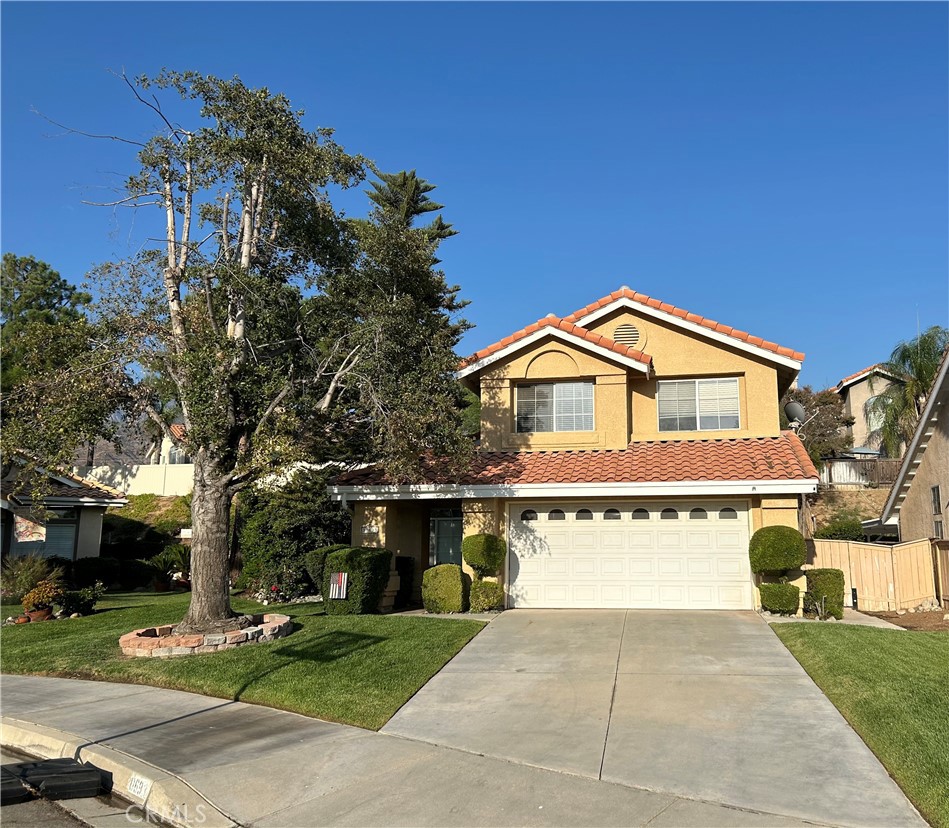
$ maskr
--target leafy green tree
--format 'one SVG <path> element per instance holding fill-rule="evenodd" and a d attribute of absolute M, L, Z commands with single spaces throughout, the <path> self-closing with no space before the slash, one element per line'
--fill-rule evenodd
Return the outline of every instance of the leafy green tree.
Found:
<path fill-rule="evenodd" d="M 949 329 L 939 326 L 932 326 L 914 339 L 898 343 L 887 361 L 879 366 L 882 372 L 901 379 L 890 384 L 868 402 L 865 412 L 866 422 L 871 429 L 870 438 L 877 440 L 888 456 L 897 458 L 911 439 L 936 376 L 940 362 L 949 344 Z M 870 388 L 874 391 L 872 378 Z"/>
<path fill-rule="evenodd" d="M 435 266 L 439 235 L 411 226 L 414 208 L 400 213 L 378 204 L 365 222 L 350 222 L 336 213 L 327 194 L 330 186 L 351 187 L 364 179 L 365 159 L 345 153 L 328 129 L 308 130 L 286 97 L 211 76 L 165 70 L 156 77 L 126 81 L 136 98 L 160 119 L 164 129 L 139 147 L 138 168 L 115 205 L 142 210 L 158 208 L 161 244 L 128 261 L 105 264 L 98 269 L 98 316 L 108 322 L 111 349 L 125 362 L 130 397 L 165 436 L 193 457 L 191 604 L 179 630 L 205 632 L 223 628 L 232 614 L 229 601 L 230 508 L 235 494 L 262 477 L 298 462 L 367 461 L 381 462 L 395 480 L 417 479 L 423 454 L 446 457 L 461 466 L 470 443 L 460 431 L 461 401 L 454 375 L 454 347 L 464 327 L 457 293 Z M 155 390 L 142 376 L 160 376 L 168 382 L 187 430 L 183 439 L 173 434 L 155 403 Z M 183 112 L 172 117 L 163 108 L 168 97 L 183 100 Z"/>
<path fill-rule="evenodd" d="M 40 331 L 37 336 L 50 335 L 58 324 L 77 322 L 84 319 L 84 309 L 92 299 L 90 295 L 79 290 L 64 279 L 47 263 L 30 256 L 21 257 L 9 252 L 3 255 L 0 270 L 0 344 L 2 348 L 2 361 L 0 365 L 0 389 L 6 394 L 24 375 L 25 349 L 34 330 Z"/>
<path fill-rule="evenodd" d="M 822 458 L 834 456 L 852 446 L 852 436 L 847 433 L 847 427 L 853 425 L 854 419 L 844 414 L 843 402 L 839 395 L 833 390 L 814 391 L 810 385 L 787 390 L 780 402 L 780 415 L 782 428 L 788 428 L 788 422 L 783 410 L 786 404 L 793 401 L 803 405 L 808 419 L 798 433 L 811 459 L 819 468 L 822 464 Z"/>

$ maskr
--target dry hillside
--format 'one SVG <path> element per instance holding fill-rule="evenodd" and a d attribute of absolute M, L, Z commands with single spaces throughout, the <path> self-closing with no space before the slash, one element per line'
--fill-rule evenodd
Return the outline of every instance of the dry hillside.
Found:
<path fill-rule="evenodd" d="M 889 494 L 889 486 L 874 489 L 836 490 L 821 490 L 811 502 L 808 512 L 813 519 L 812 529 L 822 527 L 836 514 L 844 512 L 858 516 L 861 520 L 865 520 L 879 517 Z"/>

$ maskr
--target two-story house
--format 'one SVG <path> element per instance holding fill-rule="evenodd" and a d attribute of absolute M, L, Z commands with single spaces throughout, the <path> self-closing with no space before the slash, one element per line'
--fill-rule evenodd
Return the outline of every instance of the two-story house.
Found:
<path fill-rule="evenodd" d="M 441 562 L 461 563 L 460 542 L 468 534 L 491 532 L 506 538 L 509 557 L 502 575 L 508 607 L 566 607 L 750 609 L 757 597 L 748 558 L 749 536 L 762 525 L 799 526 L 801 497 L 816 490 L 818 474 L 796 435 L 779 429 L 779 399 L 799 373 L 803 354 L 623 288 L 564 318 L 548 316 L 464 360 L 457 375 L 481 400 L 481 444 L 469 473 L 452 482 L 432 471 L 423 485 L 394 485 L 376 468 L 358 470 L 338 478 L 332 494 L 353 507 L 353 545 L 378 545 L 417 559 L 416 571 Z"/>
<path fill-rule="evenodd" d="M 871 403 L 891 385 L 902 381 L 878 364 L 866 368 L 842 379 L 833 389 L 842 399 L 844 416 L 853 419 L 853 425 L 844 427 L 852 438 L 853 453 L 859 455 L 878 455 L 880 451 L 880 441 L 878 431 L 880 427 L 880 417 L 870 409 Z"/>

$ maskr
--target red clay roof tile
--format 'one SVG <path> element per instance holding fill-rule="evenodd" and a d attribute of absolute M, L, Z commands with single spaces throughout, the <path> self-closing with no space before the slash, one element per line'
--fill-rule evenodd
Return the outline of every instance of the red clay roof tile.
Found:
<path fill-rule="evenodd" d="M 660 441 L 632 443 L 624 450 L 603 450 L 548 452 L 480 452 L 476 454 L 470 471 L 453 480 L 430 465 L 424 469 L 425 483 L 457 483 L 463 485 L 524 485 L 544 483 L 571 484 L 594 483 L 642 483 L 716 481 L 814 480 L 819 476 L 799 438 L 793 432 L 785 431 L 779 437 L 676 441 Z M 343 474 L 335 480 L 338 485 L 351 486 L 392 485 L 391 481 L 377 466 Z"/>

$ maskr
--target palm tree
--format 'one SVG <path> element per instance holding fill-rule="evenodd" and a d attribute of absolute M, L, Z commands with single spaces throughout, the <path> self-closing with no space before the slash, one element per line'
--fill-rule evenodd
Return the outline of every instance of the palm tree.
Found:
<path fill-rule="evenodd" d="M 949 330 L 938 325 L 931 327 L 912 340 L 901 342 L 895 347 L 888 360 L 878 366 L 879 371 L 897 379 L 868 401 L 865 408 L 865 415 L 871 439 L 877 439 L 887 455 L 894 458 L 899 457 L 903 446 L 909 443 L 915 430 L 925 401 L 934 381 L 940 362 L 949 343 Z M 869 390 L 874 391 L 872 378 Z"/>

